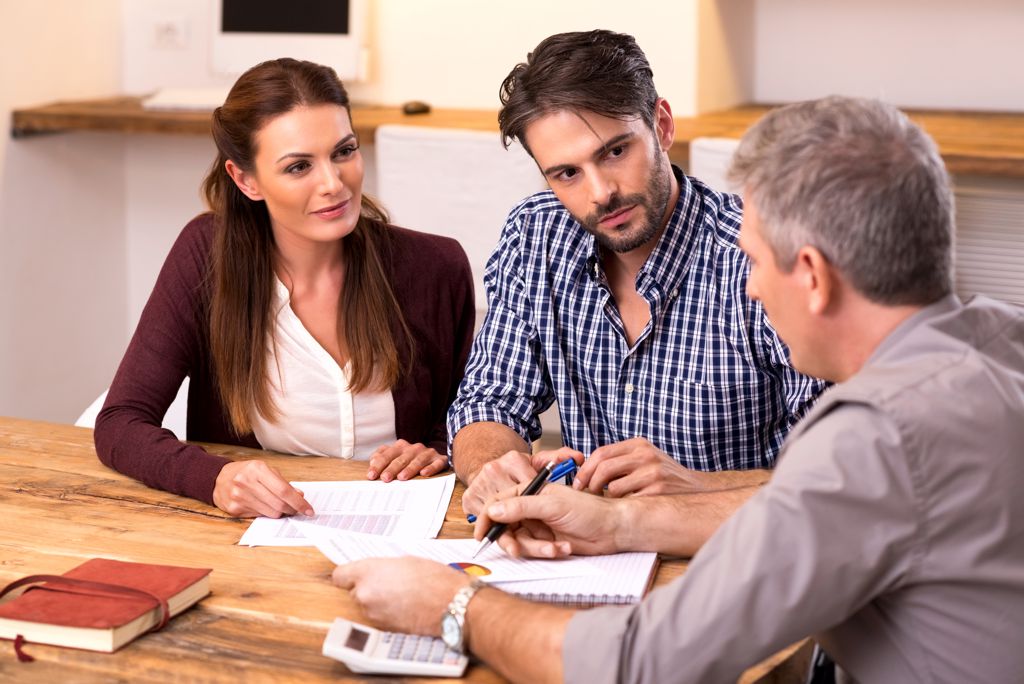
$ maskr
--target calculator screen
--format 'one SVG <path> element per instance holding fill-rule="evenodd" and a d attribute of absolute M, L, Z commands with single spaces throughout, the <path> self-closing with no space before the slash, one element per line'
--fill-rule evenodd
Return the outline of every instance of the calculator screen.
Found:
<path fill-rule="evenodd" d="M 354 627 L 350 631 L 345 644 L 346 647 L 362 652 L 365 648 L 369 638 L 369 633 Z"/>

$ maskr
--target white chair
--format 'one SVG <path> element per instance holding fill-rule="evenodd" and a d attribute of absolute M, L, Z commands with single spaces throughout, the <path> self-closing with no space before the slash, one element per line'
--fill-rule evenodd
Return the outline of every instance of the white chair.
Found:
<path fill-rule="evenodd" d="M 383 124 L 376 131 L 377 195 L 397 225 L 456 238 L 467 252 L 474 278 L 478 330 L 488 307 L 482 279 L 485 265 L 496 245 L 509 210 L 524 198 L 548 186 L 532 158 L 517 142 L 504 150 L 499 133 L 491 132 Z M 553 407 L 540 417 L 546 435 L 555 438 L 559 431 L 558 411 Z"/>
<path fill-rule="evenodd" d="M 712 188 L 720 191 L 738 193 L 738 189 L 728 182 L 726 175 L 734 153 L 739 143 L 738 139 L 724 138 L 699 137 L 690 142 L 689 165 L 689 175 L 696 177 Z"/>
<path fill-rule="evenodd" d="M 172 432 L 180 439 L 185 439 L 186 430 L 187 400 L 189 381 L 187 376 L 183 381 L 175 398 L 169 406 L 161 425 Z M 97 399 L 90 404 L 73 424 L 79 427 L 94 428 L 96 419 L 106 399 L 108 391 L 106 389 Z"/>
<path fill-rule="evenodd" d="M 376 131 L 377 195 L 390 214 L 395 225 L 456 238 L 467 252 L 474 276 L 479 323 L 487 307 L 482 278 L 485 264 L 496 244 L 509 210 L 522 199 L 547 187 L 544 180 L 531 157 L 517 143 L 507 150 L 502 147 L 499 134 L 491 132 L 395 125 L 382 125 Z"/>

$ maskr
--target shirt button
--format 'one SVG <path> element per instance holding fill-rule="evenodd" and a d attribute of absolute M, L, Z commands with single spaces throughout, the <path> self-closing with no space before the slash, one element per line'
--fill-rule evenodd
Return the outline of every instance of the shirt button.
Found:
<path fill-rule="evenodd" d="M 634 390 L 634 385 L 631 383 L 626 383 L 625 388 L 624 388 L 626 393 L 628 394 L 632 394 Z"/>
<path fill-rule="evenodd" d="M 678 297 L 679 293 L 678 289 L 673 289 L 670 293 L 670 299 L 674 299 Z"/>

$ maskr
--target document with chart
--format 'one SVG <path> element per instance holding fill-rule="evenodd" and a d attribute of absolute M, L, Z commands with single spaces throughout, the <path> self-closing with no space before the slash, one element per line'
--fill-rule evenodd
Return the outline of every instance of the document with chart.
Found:
<path fill-rule="evenodd" d="M 342 564 L 367 558 L 415 556 L 443 563 L 490 583 L 513 582 L 529 584 L 533 581 L 572 578 L 591 578 L 603 571 L 587 557 L 575 556 L 556 560 L 512 558 L 497 545 L 492 545 L 477 557 L 473 555 L 480 543 L 473 539 L 407 539 L 387 538 L 370 535 L 308 528 L 302 523 L 298 523 L 321 552 L 335 564 Z"/>
<path fill-rule="evenodd" d="M 302 491 L 314 510 L 314 516 L 294 516 L 277 519 L 262 517 L 256 518 L 239 541 L 239 545 L 258 546 L 315 546 L 293 521 L 300 521 L 329 530 L 339 530 L 400 538 L 434 538 L 440 530 L 454 490 L 455 475 L 441 477 L 390 482 L 370 481 L 292 482 L 295 487 Z"/>

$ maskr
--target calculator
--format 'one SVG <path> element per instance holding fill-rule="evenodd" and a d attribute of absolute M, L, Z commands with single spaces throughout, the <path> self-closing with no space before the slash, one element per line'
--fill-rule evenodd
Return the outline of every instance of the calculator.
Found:
<path fill-rule="evenodd" d="M 323 644 L 322 654 L 343 662 L 352 672 L 359 673 L 461 677 L 468 664 L 467 656 L 448 648 L 440 638 L 382 631 L 337 617 L 332 624 Z"/>

